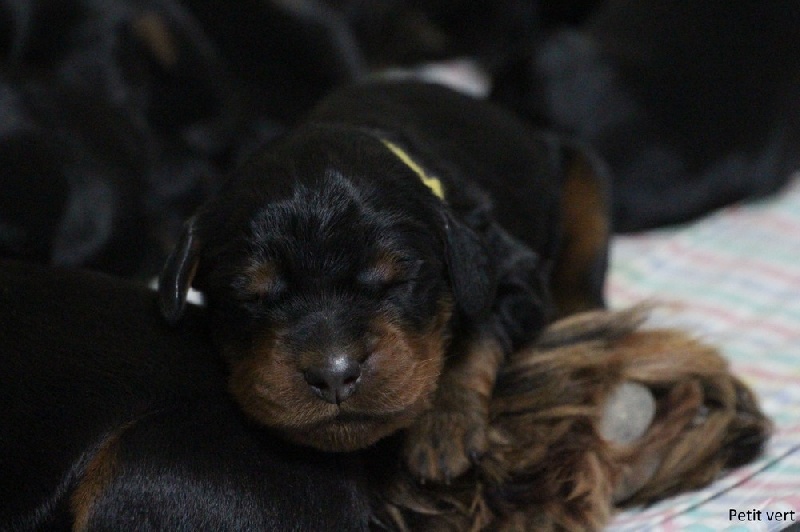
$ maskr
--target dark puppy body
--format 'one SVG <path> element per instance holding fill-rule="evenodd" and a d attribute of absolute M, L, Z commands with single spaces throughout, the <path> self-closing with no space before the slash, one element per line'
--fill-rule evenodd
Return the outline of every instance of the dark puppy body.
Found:
<path fill-rule="evenodd" d="M 0 182 L 5 203 L 0 210 L 0 256 L 67 266 L 80 266 L 125 276 L 153 276 L 172 244 L 183 220 L 209 192 L 215 162 L 228 129 L 222 98 L 232 81 L 190 20 L 169 1 L 101 2 L 90 0 L 28 1 L 0 0 L 0 19 L 7 30 L 0 38 L 0 99 L 5 117 L 0 128 L 0 155 L 3 159 Z"/>
<path fill-rule="evenodd" d="M 771 193 L 784 184 L 800 163 L 800 110 L 797 105 L 800 88 L 800 45 L 795 37 L 800 8 L 796 2 L 766 4 L 753 0 L 681 2 L 662 0 L 613 0 L 601 2 L 579 28 L 564 29 L 531 43 L 529 51 L 510 64 L 495 79 L 494 98 L 545 126 L 574 134 L 591 144 L 607 161 L 613 173 L 614 230 L 629 231 L 689 220 L 726 204 Z"/>
<path fill-rule="evenodd" d="M 536 3 L 528 0 L 506 0 L 491 2 L 475 2 L 467 0 L 389 0 L 382 2 L 372 2 L 361 0 L 317 0 L 302 4 L 304 8 L 312 5 L 319 12 L 326 5 L 336 10 L 347 23 L 364 54 L 366 62 L 373 68 L 395 67 L 460 57 L 472 57 L 489 67 L 504 59 L 513 50 L 533 37 L 537 29 Z"/>
<path fill-rule="evenodd" d="M 112 530 L 365 530 L 368 513 L 360 458 L 341 455 L 323 455 L 286 444 L 244 420 L 224 389 L 225 373 L 206 336 L 204 319 L 196 308 L 189 309 L 187 319 L 176 329 L 167 328 L 153 314 L 155 295 L 143 287 L 99 275 L 66 272 L 13 263 L 1 263 L 0 268 L 0 432 L 0 529 L 5 530 Z"/>
<path fill-rule="evenodd" d="M 203 0 L 0 0 L 0 198 L 0 256 L 96 269 L 124 276 L 153 277 L 174 244 L 185 220 L 218 184 L 216 178 L 253 148 L 295 120 L 332 87 L 357 75 L 360 61 L 338 19 L 317 12 L 307 16 L 272 2 L 238 2 L 235 7 Z"/>
<path fill-rule="evenodd" d="M 499 109 L 438 86 L 410 83 L 371 83 L 347 88 L 327 99 L 294 131 L 268 146 L 237 171 L 221 193 L 188 222 L 184 238 L 167 263 L 161 281 L 162 310 L 169 319 L 178 320 L 188 285 L 193 284 L 206 293 L 214 336 L 232 367 L 231 389 L 248 414 L 297 441 L 327 450 L 350 450 L 364 447 L 399 429 L 410 427 L 405 455 L 411 468 L 423 478 L 442 480 L 460 474 L 485 450 L 487 406 L 498 366 L 507 352 L 529 341 L 557 313 L 601 305 L 607 234 L 603 185 L 591 161 L 581 151 L 535 133 Z"/>
<path fill-rule="evenodd" d="M 0 126 L 0 256 L 65 266 L 82 266 L 120 275 L 132 276 L 154 266 L 159 257 L 157 240 L 150 230 L 144 201 L 147 185 L 142 177 L 148 173 L 153 162 L 147 146 L 147 136 L 126 113 L 98 98 L 92 98 L 63 84 L 54 76 L 28 72 L 11 72 L 0 69 L 0 103 L 4 117 Z"/>

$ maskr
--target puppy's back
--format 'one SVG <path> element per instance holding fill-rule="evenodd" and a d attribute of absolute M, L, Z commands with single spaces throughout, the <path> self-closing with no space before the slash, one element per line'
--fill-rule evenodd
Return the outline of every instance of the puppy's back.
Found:
<path fill-rule="evenodd" d="M 556 139 L 535 130 L 495 104 L 471 97 L 440 85 L 410 81 L 374 81 L 345 87 L 322 102 L 308 117 L 308 122 L 332 122 L 372 130 L 397 141 L 411 152 L 415 159 L 444 183 L 448 203 L 457 213 L 468 216 L 489 197 L 493 205 L 502 206 L 493 214 L 501 226 L 535 250 L 543 250 L 551 246 L 549 230 L 556 219 L 563 171 L 561 145 Z"/>

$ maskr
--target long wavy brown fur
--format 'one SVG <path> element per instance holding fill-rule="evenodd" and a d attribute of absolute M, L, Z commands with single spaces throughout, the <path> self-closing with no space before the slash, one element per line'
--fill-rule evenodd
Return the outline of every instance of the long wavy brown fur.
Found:
<path fill-rule="evenodd" d="M 469 474 L 448 485 L 423 485 L 405 476 L 395 481 L 377 518 L 381 527 L 398 530 L 457 531 L 599 530 L 607 523 L 617 507 L 650 502 L 704 486 L 728 468 L 745 464 L 759 455 L 771 431 L 771 423 L 760 410 L 752 392 L 731 373 L 726 362 L 715 349 L 676 330 L 647 330 L 640 327 L 647 316 L 647 308 L 638 307 L 622 312 L 598 311 L 580 314 L 552 324 L 532 347 L 514 354 L 502 369 L 491 405 L 491 447 Z M 628 444 L 611 442 L 601 436 L 604 407 L 612 393 L 625 383 L 637 383 L 649 390 L 655 400 L 655 414 L 643 435 Z"/>

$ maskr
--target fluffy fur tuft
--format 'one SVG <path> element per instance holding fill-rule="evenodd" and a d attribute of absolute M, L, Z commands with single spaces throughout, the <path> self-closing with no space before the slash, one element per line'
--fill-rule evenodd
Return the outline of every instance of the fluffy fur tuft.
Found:
<path fill-rule="evenodd" d="M 731 373 L 725 359 L 713 348 L 677 330 L 652 330 L 641 328 L 648 312 L 643 306 L 620 312 L 597 311 L 580 314 L 560 321 L 549 327 L 535 344 L 516 353 L 502 369 L 491 405 L 490 449 L 469 476 L 447 487 L 415 484 L 408 478 L 396 483 L 381 512 L 382 524 L 402 530 L 519 530 L 598 530 L 607 523 L 617 507 L 646 503 L 708 484 L 726 468 L 738 466 L 757 458 L 770 433 L 772 425 L 759 408 L 751 391 Z M 654 419 L 641 437 L 627 444 L 606 440 L 600 435 L 606 401 L 623 383 L 637 383 L 649 390 L 655 400 Z"/>

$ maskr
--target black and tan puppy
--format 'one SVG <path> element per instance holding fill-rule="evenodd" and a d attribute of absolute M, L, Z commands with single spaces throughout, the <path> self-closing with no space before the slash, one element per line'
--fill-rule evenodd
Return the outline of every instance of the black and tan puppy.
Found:
<path fill-rule="evenodd" d="M 446 480 L 462 473 L 486 448 L 487 408 L 498 367 L 507 353 L 532 339 L 549 319 L 562 312 L 601 305 L 608 231 L 604 189 L 593 162 L 580 151 L 534 132 L 498 108 L 432 84 L 376 82 L 346 88 L 326 99 L 296 130 L 267 146 L 235 173 L 219 195 L 196 213 L 164 268 L 160 282 L 162 312 L 171 323 L 179 320 L 190 284 L 206 293 L 214 337 L 231 367 L 230 388 L 246 413 L 292 440 L 324 450 L 347 451 L 365 447 L 399 429 L 409 428 L 405 461 L 423 479 Z"/>
<path fill-rule="evenodd" d="M 0 530 L 366 530 L 369 510 L 360 457 L 295 448 L 246 420 L 225 389 L 225 369 L 208 339 L 201 311 L 191 307 L 179 328 L 169 328 L 154 314 L 155 294 L 144 287 L 103 275 L 42 268 L 34 265 L 0 261 L 0 426 Z"/>

